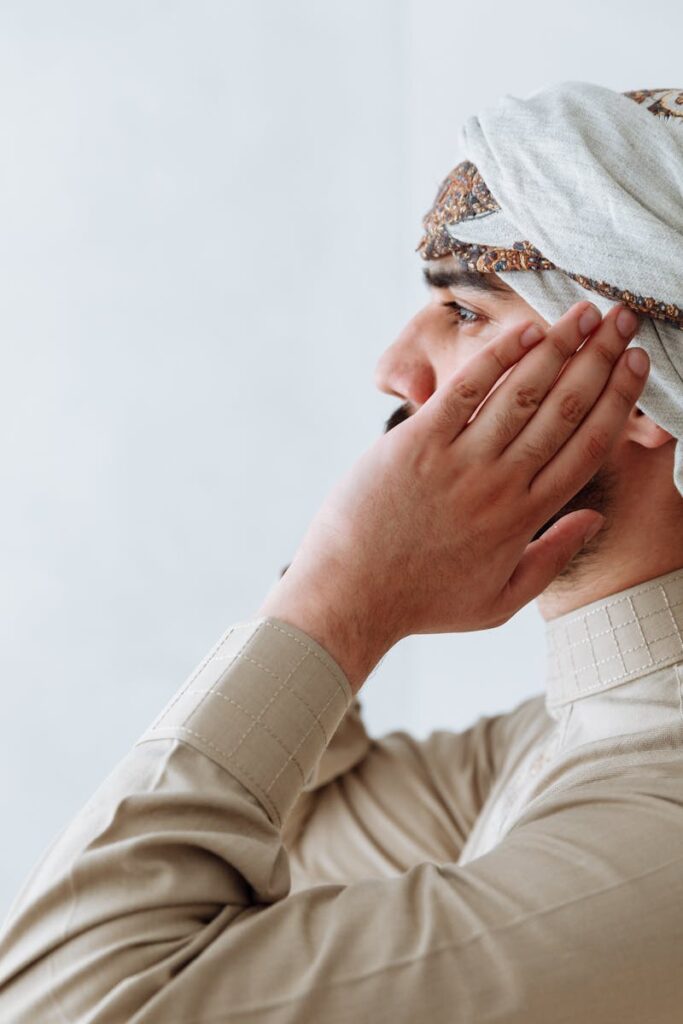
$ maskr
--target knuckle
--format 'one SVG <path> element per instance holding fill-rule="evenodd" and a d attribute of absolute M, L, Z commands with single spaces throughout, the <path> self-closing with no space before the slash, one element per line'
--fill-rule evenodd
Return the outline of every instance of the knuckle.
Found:
<path fill-rule="evenodd" d="M 506 371 L 508 367 L 495 348 L 491 348 L 488 352 L 489 357 L 495 364 L 497 373 L 499 375 Z"/>
<path fill-rule="evenodd" d="M 432 418 L 431 428 L 435 435 L 447 432 L 453 423 L 455 414 L 455 407 L 453 403 L 449 401 L 442 403 Z"/>
<path fill-rule="evenodd" d="M 434 412 L 433 427 L 438 432 L 449 431 L 453 426 L 458 424 L 470 408 L 479 403 L 479 394 L 476 385 L 466 379 L 462 379 L 453 383 L 452 387 L 443 396 Z"/>
<path fill-rule="evenodd" d="M 506 467 L 511 484 L 517 481 L 525 481 L 529 475 L 529 462 L 523 450 L 519 449 L 515 443 L 509 451 L 505 453 Z"/>
<path fill-rule="evenodd" d="M 573 353 L 573 351 L 567 342 L 560 336 L 552 336 L 552 343 L 553 347 L 564 363 Z"/>
<path fill-rule="evenodd" d="M 592 460 L 601 462 L 607 455 L 609 448 L 609 437 L 604 431 L 594 430 L 589 435 L 586 444 L 586 450 L 589 457 Z"/>
<path fill-rule="evenodd" d="M 630 394 L 625 390 L 618 386 L 613 386 L 613 392 L 614 398 L 621 407 L 626 410 L 629 410 L 635 401 L 637 396 Z"/>
<path fill-rule="evenodd" d="M 577 478 L 576 472 L 565 470 L 544 481 L 542 487 L 537 488 L 535 494 L 538 504 L 538 508 L 541 512 L 541 525 L 545 525 L 551 518 L 555 516 L 578 491 L 583 484 L 582 480 Z"/>
<path fill-rule="evenodd" d="M 543 513 L 543 519 L 546 520 L 558 511 L 567 499 L 568 489 L 568 483 L 566 477 L 563 475 L 554 477 L 546 482 L 541 491 L 538 492 L 539 503 Z"/>
<path fill-rule="evenodd" d="M 570 424 L 576 424 L 581 421 L 585 413 L 585 404 L 578 392 L 572 391 L 565 394 L 562 398 L 560 404 L 560 413 L 564 421 Z"/>
<path fill-rule="evenodd" d="M 515 405 L 522 409 L 538 408 L 540 401 L 537 389 L 528 385 L 520 385 L 515 392 L 514 399 Z"/>
<path fill-rule="evenodd" d="M 495 418 L 495 436 L 500 439 L 506 439 L 514 437 L 518 429 L 518 421 L 513 409 L 502 409 L 497 412 Z"/>
<path fill-rule="evenodd" d="M 528 463 L 537 464 L 544 464 L 547 460 L 549 451 L 552 447 L 549 438 L 543 437 L 532 440 L 524 440 L 522 444 L 522 459 Z"/>
<path fill-rule="evenodd" d="M 479 397 L 480 390 L 476 383 L 469 379 L 463 378 L 456 382 L 453 389 L 453 402 L 459 409 L 461 405 L 461 400 L 470 401 Z"/>
<path fill-rule="evenodd" d="M 595 338 L 592 338 L 590 345 L 590 351 L 601 359 L 608 368 L 611 369 L 615 361 L 616 355 L 604 344 Z"/>

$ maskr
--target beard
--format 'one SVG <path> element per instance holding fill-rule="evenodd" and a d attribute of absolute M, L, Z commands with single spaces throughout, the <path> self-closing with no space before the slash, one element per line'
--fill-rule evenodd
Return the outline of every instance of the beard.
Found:
<path fill-rule="evenodd" d="M 603 544 L 609 532 L 612 512 L 615 505 L 615 496 L 618 478 L 617 473 L 607 465 L 602 465 L 582 488 L 549 519 L 534 535 L 532 541 L 537 540 L 552 526 L 567 514 L 582 509 L 593 509 L 605 516 L 605 523 L 596 535 L 581 547 L 554 579 L 551 586 L 558 582 L 564 583 L 575 582 L 580 575 L 585 563 L 590 562 L 593 556 Z"/>
<path fill-rule="evenodd" d="M 609 529 L 611 513 L 614 507 L 617 482 L 617 474 L 609 466 L 603 465 L 580 490 L 538 529 L 530 540 L 536 541 L 551 527 L 568 513 L 582 509 L 593 509 L 605 516 L 605 524 L 594 538 L 581 548 L 555 578 L 553 582 L 560 581 L 564 583 L 574 581 L 580 573 L 582 565 L 592 556 L 602 543 Z M 410 403 L 404 403 L 392 413 L 385 423 L 384 434 L 413 415 Z"/>

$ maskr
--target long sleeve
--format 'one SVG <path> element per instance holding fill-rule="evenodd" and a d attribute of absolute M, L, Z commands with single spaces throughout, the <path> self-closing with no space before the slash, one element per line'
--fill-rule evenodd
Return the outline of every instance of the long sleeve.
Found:
<path fill-rule="evenodd" d="M 330 655 L 305 634 L 272 619 L 231 629 L 46 854 L 16 902 L 0 943 L 0 1019 L 9 1024 L 194 1024 L 373 1020 L 526 1024 L 588 1020 L 593 1024 L 664 1024 L 676 1019 L 683 993 L 678 962 L 681 938 L 680 766 L 653 761 L 636 784 L 615 771 L 605 779 L 557 789 L 526 811 L 495 850 L 463 866 L 426 860 L 394 877 L 319 885 L 290 893 L 290 869 L 281 827 L 322 768 L 322 754 L 353 703 L 348 683 Z"/>
<path fill-rule="evenodd" d="M 456 863 L 505 760 L 513 755 L 525 722 L 522 705 L 512 713 L 479 717 L 469 728 L 461 732 L 438 730 L 421 741 L 400 730 L 372 740 L 364 729 L 360 700 L 355 700 L 344 716 L 314 774 L 298 798 L 284 825 L 283 839 L 289 855 L 293 889 L 329 882 L 353 882 L 364 878 L 396 876 L 425 861 Z"/>

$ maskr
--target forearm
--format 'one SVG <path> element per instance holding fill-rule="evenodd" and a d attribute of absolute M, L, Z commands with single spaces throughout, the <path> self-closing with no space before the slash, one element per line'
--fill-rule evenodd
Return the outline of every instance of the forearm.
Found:
<path fill-rule="evenodd" d="M 209 951 L 219 934 L 229 946 L 229 931 L 248 909 L 279 902 L 289 892 L 289 869 L 279 825 L 295 803 L 352 699 L 348 683 L 324 650 L 283 624 L 273 622 L 241 625 L 215 648 L 54 844 L 25 887 L 0 940 L 0 1018 L 15 1021 L 128 1020 L 175 976 Z"/>
<path fill-rule="evenodd" d="M 186 1024 L 190 1021 L 261 1022 L 386 1018 L 447 1024 L 461 1010 L 480 1022 L 504 1019 L 487 1013 L 480 994 L 496 986 L 490 1005 L 520 1005 L 505 1017 L 506 1024 L 542 1024 L 552 1010 L 545 1001 L 530 1015 L 527 1003 L 548 971 L 567 959 L 552 945 L 553 925 L 539 929 L 549 907 L 565 906 L 566 881 L 557 882 L 557 849 L 575 851 L 574 841 L 540 842 L 537 835 L 486 867 L 484 857 L 464 871 L 452 864 L 476 801 L 487 786 L 493 736 L 487 723 L 442 749 L 390 741 L 364 758 L 357 782 L 369 795 L 382 793 L 386 826 L 376 837 L 396 877 L 370 879 L 378 859 L 366 840 L 377 827 L 375 810 L 350 815 L 371 854 L 366 871 L 359 855 L 348 885 L 318 884 L 291 894 L 288 857 L 282 839 L 282 824 L 319 768 L 321 755 L 352 703 L 350 686 L 326 650 L 291 626 L 273 621 L 242 625 L 213 650 L 53 846 L 18 899 L 0 943 L 0 1018 L 17 1024 L 128 1021 L 132 1024 Z M 514 976 L 509 971 L 520 946 L 519 923 L 530 919 L 521 939 L 528 947 Z M 343 829 L 335 818 L 326 841 L 343 850 Z M 439 788 L 438 778 L 454 777 L 455 792 L 450 796 Z M 549 849 L 550 863 L 533 864 L 533 859 Z M 584 890 L 591 892 L 596 880 L 588 871 Z M 454 822 L 448 808 L 462 805 Z"/>

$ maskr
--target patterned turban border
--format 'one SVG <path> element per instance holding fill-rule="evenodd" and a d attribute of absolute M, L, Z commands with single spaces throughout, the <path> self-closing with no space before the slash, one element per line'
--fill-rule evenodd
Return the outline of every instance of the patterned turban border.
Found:
<path fill-rule="evenodd" d="M 475 165 L 466 160 L 455 167 L 442 183 L 432 206 L 423 219 L 424 234 L 416 249 L 424 260 L 430 260 L 449 255 L 457 255 L 466 269 L 483 273 L 510 271 L 527 271 L 560 270 L 585 288 L 629 307 L 638 313 L 667 322 L 683 331 L 683 310 L 675 304 L 668 304 L 649 297 L 618 289 L 609 283 L 567 271 L 548 260 L 529 240 L 515 241 L 509 249 L 458 241 L 447 231 L 449 226 L 499 211 L 501 207 L 491 193 Z M 647 109 L 659 118 L 683 117 L 683 91 L 669 89 L 629 91 L 623 94 L 639 104 L 647 104 Z"/>

